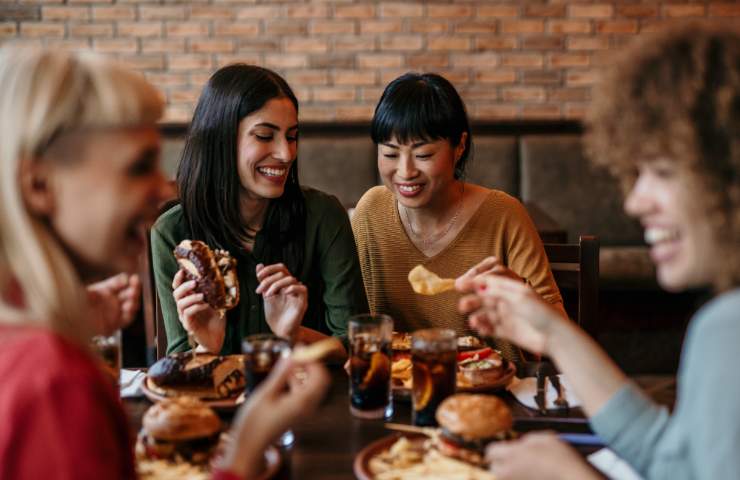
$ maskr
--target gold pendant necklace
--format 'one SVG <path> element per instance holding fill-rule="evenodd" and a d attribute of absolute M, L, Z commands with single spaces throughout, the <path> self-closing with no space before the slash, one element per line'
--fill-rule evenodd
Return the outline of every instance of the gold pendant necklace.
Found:
<path fill-rule="evenodd" d="M 464 193 L 458 202 L 457 209 L 445 228 L 442 232 L 434 233 L 425 237 L 415 231 L 408 213 L 408 208 L 404 206 L 404 212 L 409 229 L 413 236 L 419 239 L 422 245 L 422 249 L 426 249 L 448 234 L 456 222 L 462 209 Z"/>

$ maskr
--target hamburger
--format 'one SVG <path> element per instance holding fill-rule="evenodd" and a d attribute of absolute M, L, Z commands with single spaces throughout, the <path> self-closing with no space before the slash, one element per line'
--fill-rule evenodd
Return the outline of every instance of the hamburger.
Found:
<path fill-rule="evenodd" d="M 149 408 L 143 418 L 142 428 L 137 438 L 136 453 L 139 458 L 150 459 L 159 459 L 197 464 L 207 464 L 216 450 L 222 429 L 221 421 L 214 411 L 195 397 L 184 396 L 162 401 Z"/>
<path fill-rule="evenodd" d="M 239 394 L 244 390 L 246 381 L 245 377 L 243 355 L 230 355 L 222 356 L 210 354 L 197 354 L 192 351 L 172 354 L 157 361 L 149 369 L 147 373 L 147 387 L 152 391 L 160 395 L 168 397 L 186 395 L 204 399 L 217 399 L 228 398 Z"/>
<path fill-rule="evenodd" d="M 502 440 L 513 438 L 512 428 L 513 424 L 513 417 L 507 405 L 500 398 L 488 395 L 472 394 L 456 394 L 445 399 L 439 406 L 436 412 L 436 419 L 440 428 L 440 433 L 437 440 L 437 447 L 440 452 L 448 456 L 476 465 L 484 465 L 485 446 L 493 441 Z"/>
<path fill-rule="evenodd" d="M 226 250 L 212 249 L 202 241 L 194 240 L 183 240 L 177 246 L 173 252 L 180 268 L 184 270 L 187 279 L 195 281 L 195 292 L 203 294 L 204 301 L 214 309 L 223 312 L 235 307 L 239 301 L 239 286 L 236 268 L 237 262 Z"/>
<path fill-rule="evenodd" d="M 495 384 L 508 374 L 512 373 L 509 362 L 497 351 L 487 348 L 458 354 L 458 376 L 463 378 L 461 383 L 472 386 Z"/>

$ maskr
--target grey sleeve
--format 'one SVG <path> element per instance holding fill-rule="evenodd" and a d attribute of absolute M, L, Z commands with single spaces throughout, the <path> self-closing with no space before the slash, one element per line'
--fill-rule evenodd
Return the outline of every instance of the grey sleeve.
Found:
<path fill-rule="evenodd" d="M 740 385 L 734 360 L 740 340 L 740 295 L 736 292 L 718 298 L 703 308 L 692 321 L 688 331 L 682 356 L 678 382 L 678 396 L 674 413 L 669 417 L 667 410 L 655 405 L 633 385 L 624 386 L 592 419 L 594 430 L 621 456 L 647 478 L 737 478 L 740 471 L 740 457 L 737 453 L 737 447 L 740 443 Z"/>
<path fill-rule="evenodd" d="M 660 441 L 670 420 L 668 410 L 653 403 L 637 386 L 630 382 L 621 388 L 590 420 L 593 429 L 605 442 L 614 451 L 640 473 L 644 475 L 655 455 L 655 447 Z"/>
<path fill-rule="evenodd" d="M 738 478 L 740 474 L 740 456 L 737 449 L 740 444 L 740 382 L 735 362 L 740 341 L 740 294 L 717 302 L 702 311 L 687 339 L 685 354 L 685 366 L 676 414 L 686 425 L 688 452 L 694 478 Z"/>

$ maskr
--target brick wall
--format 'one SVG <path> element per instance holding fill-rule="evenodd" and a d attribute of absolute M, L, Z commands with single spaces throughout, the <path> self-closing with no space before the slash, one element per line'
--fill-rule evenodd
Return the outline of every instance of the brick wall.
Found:
<path fill-rule="evenodd" d="M 600 1 L 568 0 L 504 2 L 500 1 L 469 1 L 399 2 L 348 0 L 305 1 L 241 0 L 0 0 L 0 43 L 19 42 L 75 49 L 89 48 L 115 56 L 144 74 L 167 95 L 167 120 L 188 120 L 203 83 L 216 68 L 239 60 L 273 68 L 287 77 L 301 101 L 301 119 L 317 121 L 368 120 L 385 84 L 408 70 L 440 72 L 448 77 L 461 91 L 474 119 L 557 118 L 580 118 L 588 104 L 597 70 L 625 40 L 663 24 L 693 18 L 718 18 L 740 25 L 740 1 Z"/>

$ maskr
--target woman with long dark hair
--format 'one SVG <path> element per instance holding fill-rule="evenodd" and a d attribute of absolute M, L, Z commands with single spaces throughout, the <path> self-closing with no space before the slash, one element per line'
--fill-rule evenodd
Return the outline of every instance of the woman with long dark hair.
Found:
<path fill-rule="evenodd" d="M 269 332 L 298 341 L 309 342 L 327 335 L 344 336 L 348 315 L 367 311 L 367 303 L 349 221 L 343 208 L 336 198 L 313 189 L 301 187 L 298 180 L 298 102 L 289 85 L 275 72 L 256 66 L 237 64 L 219 69 L 207 83 L 196 108 L 177 175 L 180 203 L 162 215 L 152 230 L 153 261 L 157 288 L 168 337 L 168 353 L 188 349 L 187 332 L 207 351 L 224 353 L 240 351 L 240 342 L 246 334 Z M 213 248 L 226 249 L 237 259 L 240 284 L 240 304 L 224 316 L 208 306 L 179 270 L 171 251 L 182 239 L 202 240 Z"/>
<path fill-rule="evenodd" d="M 454 291 L 428 298 L 415 294 L 407 281 L 408 272 L 418 263 L 443 277 L 453 278 L 488 271 L 526 281 L 540 295 L 564 314 L 561 297 L 535 226 L 521 203 L 504 192 L 483 187 L 466 181 L 465 172 L 472 148 L 472 135 L 463 101 L 452 84 L 441 75 L 408 73 L 392 81 L 386 88 L 375 110 L 371 134 L 378 151 L 378 169 L 383 185 L 371 189 L 363 195 L 353 215 L 352 222 L 371 311 L 391 314 L 401 332 L 434 326 L 452 328 L 462 335 L 470 333 L 464 318 L 455 308 Z M 520 360 L 519 350 L 499 341 L 497 345 L 510 360 Z"/>

